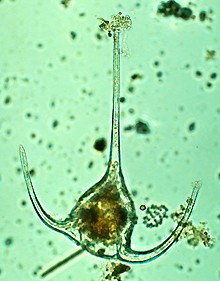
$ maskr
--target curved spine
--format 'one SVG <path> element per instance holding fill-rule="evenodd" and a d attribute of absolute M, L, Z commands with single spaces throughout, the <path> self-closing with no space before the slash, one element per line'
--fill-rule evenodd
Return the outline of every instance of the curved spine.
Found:
<path fill-rule="evenodd" d="M 184 213 L 183 216 L 175 228 L 167 238 L 161 243 L 157 246 L 153 248 L 146 251 L 137 251 L 133 250 L 130 248 L 130 244 L 129 239 L 124 238 L 122 242 L 122 245 L 119 250 L 119 256 L 120 260 L 127 262 L 136 263 L 147 263 L 152 261 L 158 258 L 170 249 L 173 244 L 178 241 L 178 239 L 186 226 L 193 209 L 201 186 L 201 182 L 196 182 L 193 189 L 192 193 L 190 197 L 187 201 L 187 205 Z"/>
<path fill-rule="evenodd" d="M 72 233 L 69 232 L 66 228 L 67 224 L 65 221 L 61 220 L 57 220 L 50 216 L 44 209 L 41 205 L 39 199 L 38 199 L 36 194 L 32 183 L 30 174 L 28 164 L 26 153 L 24 147 L 20 144 L 19 151 L 20 157 L 23 173 L 30 199 L 35 210 L 38 216 L 45 225 L 54 230 L 64 234 L 68 236 L 70 238 L 78 242 L 75 238 Z"/>

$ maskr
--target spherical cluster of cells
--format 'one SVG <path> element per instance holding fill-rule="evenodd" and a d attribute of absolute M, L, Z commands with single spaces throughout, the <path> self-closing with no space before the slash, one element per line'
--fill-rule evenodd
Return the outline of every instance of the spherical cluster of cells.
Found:
<path fill-rule="evenodd" d="M 158 206 L 154 204 L 150 205 L 152 206 L 147 207 L 146 212 L 145 210 L 146 216 L 143 217 L 143 223 L 147 226 L 145 227 L 152 228 L 157 227 L 161 225 L 162 224 L 164 219 L 168 217 L 167 212 L 168 212 L 168 208 L 164 205 L 160 205 Z"/>

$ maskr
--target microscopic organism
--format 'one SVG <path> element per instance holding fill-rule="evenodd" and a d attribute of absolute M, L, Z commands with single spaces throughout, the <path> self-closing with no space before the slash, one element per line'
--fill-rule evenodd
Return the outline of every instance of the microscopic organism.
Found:
<path fill-rule="evenodd" d="M 131 28 L 132 22 L 130 17 L 119 13 L 112 17 L 112 21 L 108 21 L 101 18 L 99 19 L 101 23 L 99 27 L 104 31 L 113 39 L 113 91 L 112 114 L 112 122 L 109 155 L 107 168 L 102 178 L 82 195 L 64 220 L 60 220 L 56 219 L 46 212 L 37 196 L 32 183 L 25 151 L 23 146 L 21 145 L 19 150 L 22 167 L 26 184 L 30 199 L 37 214 L 44 224 L 50 228 L 64 235 L 81 248 L 78 253 L 86 251 L 97 257 L 114 260 L 115 262 L 140 263 L 146 263 L 154 260 L 162 255 L 176 242 L 183 231 L 193 209 L 201 184 L 195 184 L 192 191 L 183 214 L 173 230 L 167 238 L 153 248 L 144 251 L 134 250 L 131 246 L 132 234 L 138 219 L 135 208 L 134 202 L 125 182 L 121 164 L 120 137 L 120 58 L 121 54 L 120 45 L 120 34 L 125 30 Z"/>
<path fill-rule="evenodd" d="M 164 205 L 162 205 L 158 206 L 154 204 L 153 204 L 147 208 L 145 212 L 146 214 L 143 218 L 143 223 L 147 226 L 145 227 L 152 228 L 157 227 L 162 224 L 164 219 L 169 217 L 168 216 L 167 214 L 168 208 Z"/>

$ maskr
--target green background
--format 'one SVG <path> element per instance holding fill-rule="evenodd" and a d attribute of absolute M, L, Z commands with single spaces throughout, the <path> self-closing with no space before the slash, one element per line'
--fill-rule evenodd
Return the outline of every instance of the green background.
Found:
<path fill-rule="evenodd" d="M 152 280 L 156 281 L 193 280 L 220 280 L 220 244 L 220 90 L 219 84 L 220 50 L 220 6 L 218 0 L 196 1 L 191 7 L 196 18 L 187 20 L 159 16 L 156 12 L 160 1 L 106 1 L 94 0 L 80 1 L 72 0 L 67 9 L 58 1 L 2 0 L 0 4 L 0 281 L 21 281 L 40 280 L 35 273 L 40 265 L 46 268 L 64 255 L 72 252 L 77 247 L 61 235 L 50 230 L 40 222 L 30 202 L 21 171 L 18 150 L 19 144 L 23 144 L 27 151 L 30 167 L 33 171 L 33 183 L 42 204 L 51 215 L 65 218 L 80 196 L 104 174 L 107 163 L 111 118 L 112 70 L 112 40 L 98 29 L 98 16 L 107 19 L 120 11 L 132 17 L 133 25 L 123 38 L 122 49 L 127 55 L 122 57 L 122 79 L 121 94 L 126 100 L 121 105 L 122 137 L 122 164 L 128 188 L 132 192 L 140 222 L 133 236 L 133 244 L 136 249 L 148 249 L 166 237 L 173 223 L 167 220 L 165 224 L 153 231 L 140 224 L 144 213 L 139 210 L 140 204 L 165 204 L 171 212 L 177 210 L 191 192 L 191 182 L 200 179 L 203 184 L 192 218 L 195 224 L 206 220 L 216 244 L 208 249 L 200 245 L 194 249 L 184 241 L 179 242 L 166 255 L 148 265 L 134 265 L 129 273 L 124 276 L 124 280 Z M 101 279 L 106 261 L 84 253 L 69 266 L 53 274 L 51 280 L 97 281 Z M 151 133 L 141 134 L 133 129 L 127 132 L 126 127 L 134 125 L 139 120 L 148 124 Z M 94 142 L 102 136 L 107 140 L 107 147 L 102 153 L 94 149 Z M 208 19 L 201 23 L 198 16 L 203 9 L 208 13 Z M 141 79 L 131 80 L 133 74 L 141 74 Z M 195 121 L 195 129 L 191 132 L 188 127 Z M 208 57 L 208 51 L 216 51 L 214 57 Z M 181 5 L 188 5 L 188 1 L 180 1 Z M 212 79 L 213 73 L 217 73 L 217 77 Z M 197 76 L 199 70 L 203 75 Z M 129 91 L 133 86 L 134 92 Z"/>

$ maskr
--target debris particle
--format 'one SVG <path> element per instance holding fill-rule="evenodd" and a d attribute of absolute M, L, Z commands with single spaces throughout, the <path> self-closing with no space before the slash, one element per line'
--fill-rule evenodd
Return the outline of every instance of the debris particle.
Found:
<path fill-rule="evenodd" d="M 200 22 L 201 20 L 202 22 L 206 20 L 207 16 L 207 13 L 205 11 L 201 11 L 199 15 Z"/>
<path fill-rule="evenodd" d="M 66 8 L 68 8 L 69 4 L 70 4 L 71 0 L 63 0 L 61 1 L 61 5 L 62 5 Z"/>
<path fill-rule="evenodd" d="M 103 152 L 106 148 L 106 139 L 104 138 L 100 138 L 96 140 L 94 144 L 94 148 L 98 151 Z"/>
<path fill-rule="evenodd" d="M 35 175 L 35 170 L 33 169 L 32 168 L 29 172 L 32 177 Z"/>
<path fill-rule="evenodd" d="M 158 14 L 162 14 L 165 17 L 173 16 L 177 18 L 181 18 L 185 20 L 192 19 L 196 18 L 195 17 L 191 9 L 187 7 L 183 7 L 175 1 L 171 0 L 172 1 L 162 2 L 159 6 L 157 12 Z"/>
<path fill-rule="evenodd" d="M 162 71 L 158 71 L 156 74 L 157 77 L 160 78 L 163 76 L 163 72 Z"/>
<path fill-rule="evenodd" d="M 217 78 L 217 73 L 211 73 L 210 78 L 214 80 L 215 79 Z"/>
<path fill-rule="evenodd" d="M 4 101 L 5 104 L 7 104 L 11 103 L 11 97 L 9 96 L 7 96 Z"/>
<path fill-rule="evenodd" d="M 158 61 L 154 61 L 153 65 L 156 67 L 158 67 L 160 64 L 160 62 Z"/>
<path fill-rule="evenodd" d="M 73 40 L 76 38 L 77 34 L 76 32 L 72 31 L 71 30 L 70 35 Z"/>
<path fill-rule="evenodd" d="M 133 93 L 134 91 L 134 87 L 133 86 L 129 86 L 128 89 L 128 90 L 129 93 Z"/>
<path fill-rule="evenodd" d="M 206 84 L 207 88 L 211 88 L 213 86 L 211 82 L 207 82 Z"/>
<path fill-rule="evenodd" d="M 98 41 L 102 40 L 103 37 L 102 36 L 100 33 L 96 33 L 95 35 L 97 40 L 100 40 Z"/>
<path fill-rule="evenodd" d="M 21 203 L 22 208 L 23 207 L 26 206 L 27 203 L 26 200 L 22 200 Z"/>
<path fill-rule="evenodd" d="M 195 72 L 195 74 L 197 77 L 201 77 L 202 76 L 202 72 L 198 70 Z"/>
<path fill-rule="evenodd" d="M 106 264 L 106 268 L 104 273 L 105 277 L 104 276 L 105 280 L 112 280 L 121 281 L 122 279 L 120 275 L 124 273 L 129 271 L 131 268 L 131 267 L 122 263 L 118 263 L 110 261 Z"/>
<path fill-rule="evenodd" d="M 175 264 L 175 267 L 179 270 L 183 270 L 183 265 L 179 264 Z"/>
<path fill-rule="evenodd" d="M 132 75 L 131 76 L 131 80 L 135 81 L 134 80 L 142 79 L 143 77 L 143 75 L 136 73 Z"/>
<path fill-rule="evenodd" d="M 88 165 L 88 168 L 91 169 L 93 167 L 94 163 L 93 161 L 90 161 Z"/>
<path fill-rule="evenodd" d="M 138 120 L 135 125 L 129 125 L 125 127 L 124 126 L 124 131 L 130 131 L 134 130 L 137 132 L 135 133 L 142 134 L 149 134 L 151 131 L 149 125 L 147 123 L 140 120 Z M 131 112 L 129 111 L 129 113 L 133 113 Z"/>
<path fill-rule="evenodd" d="M 58 120 L 54 120 L 52 123 L 52 128 L 56 128 L 57 127 L 59 123 Z"/>
<path fill-rule="evenodd" d="M 214 50 L 206 50 L 206 58 L 207 62 L 209 60 L 215 60 L 216 58 L 216 51 Z"/>
<path fill-rule="evenodd" d="M 13 243 L 13 238 L 11 237 L 9 237 L 5 239 L 5 245 L 7 246 L 11 246 Z"/>
<path fill-rule="evenodd" d="M 179 239 L 183 239 L 184 238 L 187 240 L 188 244 L 194 247 L 198 246 L 201 242 L 204 246 L 208 247 L 212 247 L 214 243 L 214 240 L 209 233 L 209 229 L 207 228 L 207 224 L 206 222 L 202 222 L 197 226 L 193 225 L 192 221 L 187 221 L 184 229 L 181 234 Z M 171 214 L 171 217 L 175 223 L 180 223 L 186 209 L 186 205 L 180 205 L 180 207 L 178 211 Z"/>
<path fill-rule="evenodd" d="M 37 46 L 37 48 L 41 49 L 42 47 L 43 49 L 43 44 L 42 43 L 38 43 Z"/>
<path fill-rule="evenodd" d="M 151 131 L 148 124 L 144 122 L 139 120 L 139 122 L 138 120 L 135 126 L 136 132 L 139 134 L 149 134 Z"/>
<path fill-rule="evenodd" d="M 123 103 L 126 101 L 125 97 L 120 97 L 120 102 Z"/>
<path fill-rule="evenodd" d="M 124 126 L 124 131 L 130 131 L 134 129 L 134 126 L 130 125 L 129 125 L 125 127 Z"/>
<path fill-rule="evenodd" d="M 84 17 L 86 15 L 85 12 L 81 12 L 79 15 L 79 17 Z"/>
<path fill-rule="evenodd" d="M 188 129 L 190 132 L 194 131 L 196 127 L 196 126 L 195 122 L 193 122 L 189 124 Z"/>

